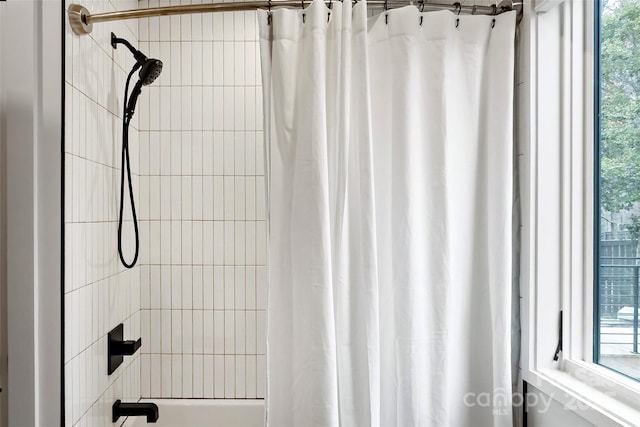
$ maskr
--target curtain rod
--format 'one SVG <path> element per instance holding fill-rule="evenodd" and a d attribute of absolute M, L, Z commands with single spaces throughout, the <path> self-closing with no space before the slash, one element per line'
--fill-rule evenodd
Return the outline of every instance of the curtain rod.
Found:
<path fill-rule="evenodd" d="M 138 9 L 92 14 L 84 6 L 77 4 L 70 4 L 68 11 L 69 22 L 75 34 L 81 35 L 91 33 L 93 24 L 102 22 L 160 16 L 215 12 L 246 11 L 279 7 L 299 7 L 306 2 L 299 0 L 257 0 L 255 1 L 231 2 L 220 2 Z M 504 0 L 498 5 L 487 6 L 473 5 L 447 4 L 407 0 L 368 0 L 366 4 L 390 8 L 394 8 L 413 4 L 425 11 L 449 10 L 458 13 L 485 15 L 495 15 L 505 12 L 516 10 L 519 16 L 522 12 L 523 0 Z M 333 0 L 325 0 L 325 3 L 329 3 Z"/>

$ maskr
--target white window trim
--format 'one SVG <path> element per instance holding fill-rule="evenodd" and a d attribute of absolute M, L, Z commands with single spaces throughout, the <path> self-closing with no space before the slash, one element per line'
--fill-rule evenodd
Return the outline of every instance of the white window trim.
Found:
<path fill-rule="evenodd" d="M 597 426 L 637 426 L 640 419 L 640 383 L 593 363 L 592 352 L 593 308 L 593 172 L 594 156 L 593 83 L 594 5 L 592 0 L 566 0 L 562 2 L 546 2 L 555 6 L 541 9 L 525 1 L 525 14 L 521 29 L 518 87 L 519 124 L 521 193 L 522 206 L 521 261 L 523 339 L 522 366 L 523 379 Z M 552 361 L 559 335 L 559 311 L 563 310 L 563 349 L 559 362 Z"/>

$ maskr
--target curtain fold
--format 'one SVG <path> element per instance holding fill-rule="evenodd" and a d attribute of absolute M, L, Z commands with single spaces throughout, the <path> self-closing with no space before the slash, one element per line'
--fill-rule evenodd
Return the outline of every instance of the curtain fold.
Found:
<path fill-rule="evenodd" d="M 317 0 L 304 10 L 283 9 L 259 12 L 268 192 L 269 246 L 269 296 L 267 318 L 267 425 L 272 426 L 506 426 L 512 424 L 511 395 L 512 199 L 513 181 L 513 81 L 515 13 L 496 16 L 457 16 L 449 12 L 421 13 L 413 6 L 393 10 L 367 20 L 366 2 L 334 2 L 331 10 Z"/>

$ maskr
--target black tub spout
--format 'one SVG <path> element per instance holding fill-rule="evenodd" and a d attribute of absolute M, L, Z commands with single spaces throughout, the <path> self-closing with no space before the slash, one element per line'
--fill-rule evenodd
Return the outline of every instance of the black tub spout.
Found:
<path fill-rule="evenodd" d="M 146 416 L 147 420 L 147 423 L 156 423 L 159 416 L 158 406 L 154 403 L 147 402 L 141 403 L 122 403 L 119 398 L 112 406 L 112 422 L 116 422 L 121 416 Z"/>

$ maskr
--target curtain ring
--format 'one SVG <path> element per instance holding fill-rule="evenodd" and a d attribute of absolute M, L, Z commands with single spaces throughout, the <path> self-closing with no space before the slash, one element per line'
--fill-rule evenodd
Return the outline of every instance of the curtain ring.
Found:
<path fill-rule="evenodd" d="M 425 0 L 421 0 L 420 3 L 421 7 L 420 5 L 420 12 L 423 13 L 424 11 Z"/>
<path fill-rule="evenodd" d="M 270 25 L 271 25 L 272 19 L 271 4 L 271 0 L 268 0 L 268 7 L 267 24 Z"/>
<path fill-rule="evenodd" d="M 459 16 L 461 12 L 462 8 L 462 6 L 460 2 L 453 3 L 456 8 L 456 15 Z M 459 18 L 456 18 L 456 28 L 460 27 L 459 26 L 460 20 Z"/>
<path fill-rule="evenodd" d="M 304 13 L 304 0 L 301 0 L 301 8 L 303 12 L 302 15 L 303 24 L 306 23 L 306 13 Z"/>
<path fill-rule="evenodd" d="M 385 19 L 385 24 L 388 24 L 388 12 L 387 14 L 388 8 L 388 4 L 387 0 L 384 0 Z"/>
<path fill-rule="evenodd" d="M 492 14 L 493 16 L 497 15 L 497 6 L 495 3 L 491 5 L 492 9 L 493 9 Z"/>
<path fill-rule="evenodd" d="M 475 15 L 477 10 L 477 5 L 474 4 L 472 8 L 472 13 L 470 14 Z"/>

